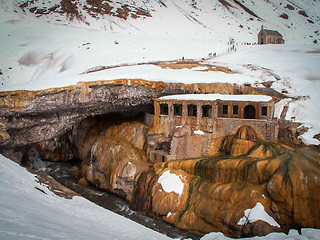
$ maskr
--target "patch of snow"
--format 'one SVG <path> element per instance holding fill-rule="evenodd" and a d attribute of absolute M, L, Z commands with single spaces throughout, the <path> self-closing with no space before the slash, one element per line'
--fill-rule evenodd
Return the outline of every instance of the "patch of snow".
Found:
<path fill-rule="evenodd" d="M 215 94 L 180 94 L 178 95 L 172 95 L 161 97 L 158 99 L 165 100 L 190 100 L 211 101 L 220 100 L 227 101 L 242 101 L 263 102 L 268 102 L 272 100 L 272 97 L 264 95 L 243 95 Z"/>
<path fill-rule="evenodd" d="M 280 225 L 269 215 L 265 212 L 264 207 L 261 203 L 257 203 L 252 209 L 248 209 L 244 211 L 245 216 L 238 221 L 238 225 L 245 225 L 245 224 L 254 222 L 260 220 L 266 222 L 272 226 L 276 226 L 276 227 L 280 228 Z"/>
<path fill-rule="evenodd" d="M 204 135 L 204 132 L 200 130 L 196 130 L 195 132 L 194 130 L 194 134 L 203 135 Z"/>
<path fill-rule="evenodd" d="M 166 170 L 168 171 L 163 172 L 159 178 L 158 181 L 159 184 L 161 184 L 163 190 L 168 193 L 173 192 L 174 192 L 179 195 L 182 194 L 184 188 L 184 184 L 181 179 L 182 177 L 180 174 L 178 177 L 178 175 L 170 173 L 170 170 Z"/>
<path fill-rule="evenodd" d="M 192 70 L 199 71 L 207 70 L 209 68 L 205 67 L 195 67 L 193 68 L 192 69 Z"/>
<path fill-rule="evenodd" d="M 301 230 L 301 235 L 295 230 L 290 230 L 288 236 L 284 233 L 271 233 L 265 236 L 257 237 L 259 236 L 247 238 L 242 238 L 240 239 L 247 240 L 318 240 L 320 235 L 320 230 L 318 229 L 314 229 L 304 228 L 302 229 Z M 223 233 L 217 232 L 214 232 L 207 234 L 200 239 L 203 240 L 233 240 L 233 238 L 230 238 L 223 235 Z"/>
<path fill-rule="evenodd" d="M 309 145 L 319 145 L 320 143 L 320 141 L 319 140 L 314 138 L 315 135 L 320 133 L 320 126 L 311 126 L 307 124 L 304 125 L 310 128 L 309 129 L 309 130 L 303 134 L 298 137 L 300 139 L 306 144 Z"/>

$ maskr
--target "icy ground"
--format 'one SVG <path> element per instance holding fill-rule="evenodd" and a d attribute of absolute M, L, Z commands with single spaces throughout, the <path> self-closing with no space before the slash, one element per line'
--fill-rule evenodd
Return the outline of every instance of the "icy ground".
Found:
<path fill-rule="evenodd" d="M 34 175 L 10 160 L 0 155 L 0 239 L 6 240 L 9 239 L 100 239 L 167 239 L 169 238 L 130 220 L 98 206 L 81 197 L 73 197 L 73 199 L 66 199 L 58 196 L 49 191 L 46 187 L 38 183 Z M 299 240 L 320 239 L 320 230 L 310 229 L 302 229 L 302 236 L 295 231 L 291 231 L 290 236 L 278 233 L 274 233 L 267 236 L 253 239 L 266 240 Z M 207 240 L 209 239 L 224 240 L 231 239 L 226 237 L 221 233 L 211 233 L 202 238 Z"/>

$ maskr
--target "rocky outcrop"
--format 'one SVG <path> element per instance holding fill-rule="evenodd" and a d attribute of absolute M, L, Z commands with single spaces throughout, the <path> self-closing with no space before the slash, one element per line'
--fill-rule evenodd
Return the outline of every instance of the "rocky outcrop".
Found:
<path fill-rule="evenodd" d="M 135 208 L 154 217 L 162 219 L 180 228 L 202 233 L 207 233 L 213 231 L 221 231 L 226 235 L 234 237 L 243 237 L 262 235 L 277 231 L 287 231 L 291 228 L 310 227 L 319 228 L 320 204 L 320 154 L 317 148 L 307 147 L 291 144 L 271 144 L 260 141 L 251 127 L 245 126 L 239 128 L 236 134 L 213 140 L 210 146 L 213 156 L 186 160 L 179 160 L 161 163 L 150 163 L 147 158 L 147 138 L 154 137 L 154 133 L 150 135 L 149 127 L 140 121 L 120 121 L 116 122 L 108 114 L 109 118 L 105 117 L 87 119 L 75 125 L 71 132 L 60 138 L 55 138 L 56 144 L 63 139 L 68 139 L 69 145 L 77 149 L 78 155 L 81 160 L 81 174 L 79 182 L 83 184 L 92 184 L 100 188 L 114 193 L 127 199 Z M 256 210 L 267 218 L 254 219 Z M 36 146 L 55 146 L 51 140 Z M 55 151 L 61 155 L 66 156 L 65 151 Z M 187 129 L 182 130 L 178 132 L 184 135 Z M 54 148 L 47 147 L 49 153 Z M 57 157 L 53 154 L 48 156 Z"/>
<path fill-rule="evenodd" d="M 182 90 L 165 88 L 161 83 L 152 83 L 144 81 L 134 80 L 120 80 L 116 81 L 81 83 L 75 86 L 37 91 L 24 91 L 0 92 L 0 109 L 1 137 L 0 148 L 5 147 L 10 148 L 18 146 L 23 146 L 51 139 L 57 136 L 61 135 L 78 122 L 90 116 L 101 115 L 114 112 L 123 113 L 131 112 L 132 116 L 140 112 L 148 111 L 155 97 L 172 93 L 182 92 Z"/>
<path fill-rule="evenodd" d="M 62 161 L 66 161 L 79 158 L 77 149 L 71 142 L 71 131 L 67 131 L 66 133 L 62 135 L 46 141 L 37 143 L 35 144 L 35 148 L 39 154 L 39 157 L 43 160 L 56 161 L 54 162 Z"/>
<path fill-rule="evenodd" d="M 264 235 L 274 231 L 287 231 L 291 228 L 298 227 L 306 227 L 319 228 L 320 204 L 320 183 L 319 179 L 320 165 L 319 151 L 315 148 L 281 144 L 282 145 L 266 144 L 259 141 L 250 127 L 245 127 L 240 129 L 236 135 L 226 137 L 220 141 L 219 152 L 224 154 L 218 154 L 214 156 L 205 158 L 157 163 L 151 168 L 140 176 L 135 194 L 135 206 L 144 212 L 160 218 L 181 228 L 203 233 L 214 231 L 221 231 L 227 236 L 238 237 Z M 167 171 L 181 181 L 175 184 L 180 186 L 181 192 L 176 192 L 173 188 L 168 190 L 159 180 Z M 260 211 L 272 221 L 263 219 L 252 221 L 248 215 L 258 204 Z M 174 181 L 169 179 L 171 185 L 175 185 Z"/>
<path fill-rule="evenodd" d="M 115 124 L 109 121 L 85 120 L 74 127 L 72 136 L 73 141 L 79 152 L 80 159 L 82 160 L 81 169 L 83 178 L 79 180 L 81 184 L 87 181 L 101 189 L 107 190 L 117 194 L 131 201 L 133 192 L 137 179 L 141 172 L 147 170 L 149 167 L 146 156 L 146 135 L 148 128 L 146 125 L 140 122 L 127 122 L 119 124 Z"/>
<path fill-rule="evenodd" d="M 230 94 L 254 92 L 253 88 L 228 84 L 219 83 L 207 84 L 188 84 L 174 83 L 152 82 L 139 79 L 119 79 L 117 80 L 103 81 L 80 83 L 73 86 L 35 91 L 20 91 L 0 92 L 0 149 L 18 147 L 24 146 L 52 139 L 63 134 L 74 125 L 89 117 L 106 114 L 115 113 L 119 114 L 118 118 L 122 118 L 121 114 L 125 116 L 133 116 L 139 113 L 148 112 L 152 111 L 153 105 L 153 99 L 165 95 L 189 92 L 209 93 L 213 93 L 217 92 Z"/>
<path fill-rule="evenodd" d="M 69 87 L 30 92 L 26 91 L 4 92 L 0 93 L 0 152 L 10 154 L 12 159 L 24 158 L 26 154 L 17 154 L 13 147 L 25 147 L 26 153 L 34 144 L 41 158 L 60 161 L 76 157 L 81 159 L 81 184 L 91 184 L 124 197 L 138 209 L 155 217 L 160 218 L 180 228 L 202 233 L 213 231 L 220 231 L 229 236 L 236 237 L 262 235 L 275 231 L 287 231 L 291 228 L 308 227 L 319 228 L 320 204 L 320 155 L 318 149 L 291 144 L 273 144 L 260 141 L 253 129 L 247 126 L 240 127 L 235 135 L 210 140 L 205 150 L 212 157 L 207 157 L 161 163 L 149 163 L 146 153 L 148 146 L 160 151 L 168 151 L 170 139 L 159 135 L 160 129 L 151 129 L 141 121 L 139 113 L 152 112 L 153 99 L 159 96 L 184 92 L 219 93 L 253 93 L 254 89 L 227 84 L 196 84 L 188 85 L 125 79 L 112 81 L 84 83 Z M 180 146 L 184 136 L 191 137 L 195 135 L 195 131 L 186 127 L 175 132 L 176 147 Z M 270 221 L 249 218 L 250 213 L 259 209 Z M 202 151 L 200 143 L 189 145 L 198 151 Z"/>

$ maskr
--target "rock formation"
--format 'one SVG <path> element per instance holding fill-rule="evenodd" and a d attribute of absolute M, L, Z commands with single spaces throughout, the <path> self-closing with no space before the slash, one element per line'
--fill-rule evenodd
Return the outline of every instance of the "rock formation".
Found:
<path fill-rule="evenodd" d="M 233 237 L 243 237 L 263 235 L 276 231 L 287 231 L 291 228 L 310 227 L 319 228 L 320 204 L 320 153 L 317 148 L 300 146 L 293 144 L 273 144 L 260 141 L 251 127 L 243 126 L 233 135 L 213 140 L 211 145 L 216 147 L 214 156 L 208 157 L 151 164 L 146 157 L 146 145 L 149 127 L 140 121 L 122 122 L 116 123 L 112 121 L 97 119 L 88 119 L 74 126 L 71 136 L 71 142 L 78 150 L 79 156 L 82 161 L 81 167 L 82 177 L 79 182 L 86 184 L 90 183 L 100 188 L 114 193 L 127 199 L 137 209 L 156 218 L 160 218 L 180 228 L 200 233 L 207 233 L 213 231 L 221 231 L 226 235 Z M 253 213 L 257 209 L 271 221 L 264 219 L 252 219 Z"/>
<path fill-rule="evenodd" d="M 82 184 L 88 181 L 99 188 L 113 192 L 131 201 L 133 192 L 137 179 L 141 172 L 146 170 L 150 167 L 147 161 L 145 147 L 146 139 L 146 135 L 148 127 L 144 124 L 140 122 L 127 122 L 119 124 L 115 124 L 108 121 L 85 120 L 74 127 L 72 136 L 73 142 L 78 149 L 80 158 L 82 160 L 81 169 L 83 178 L 79 180 Z"/>
<path fill-rule="evenodd" d="M 79 83 L 73 86 L 35 91 L 18 91 L 0 92 L 0 153 L 5 149 L 10 149 L 28 145 L 52 139 L 63 134 L 74 125 L 89 117 L 106 114 L 114 113 L 125 114 L 133 116 L 141 112 L 150 112 L 153 106 L 153 99 L 165 95 L 189 92 L 210 93 L 220 92 L 232 94 L 254 92 L 254 89 L 250 87 L 219 83 L 205 84 L 190 84 L 174 83 L 152 82 L 140 79 L 119 79 L 117 80 L 103 81 Z"/>
<path fill-rule="evenodd" d="M 153 99 L 159 96 L 184 92 L 219 93 L 253 93 L 255 89 L 227 84 L 170 84 L 125 79 L 113 81 L 82 83 L 70 87 L 37 91 L 0 92 L 0 152 L 18 160 L 24 159 L 30 147 L 35 146 L 42 158 L 54 161 L 63 161 L 78 157 L 81 161 L 81 184 L 91 184 L 125 198 L 137 209 L 175 225 L 180 228 L 202 233 L 213 231 L 220 231 L 229 236 L 238 237 L 264 235 L 274 231 L 287 231 L 291 228 L 309 227 L 320 228 L 320 179 L 320 153 L 318 148 L 301 146 L 290 143 L 271 144 L 259 140 L 252 128 L 243 125 L 234 135 L 210 140 L 210 144 L 206 147 L 209 157 L 154 163 L 149 162 L 146 154 L 148 147 L 167 149 L 170 145 L 165 136 L 156 137 L 157 129 L 150 130 L 140 117 L 139 112 L 152 112 Z M 176 132 L 177 140 L 180 136 L 193 134 L 190 129 L 182 128 Z M 261 211 L 267 219 L 254 219 L 254 211 Z M 21 154 L 13 148 L 26 148 Z"/>
<path fill-rule="evenodd" d="M 320 183 L 319 179 L 320 169 L 319 149 L 311 147 L 302 147 L 297 145 L 275 144 L 266 144 L 257 140 L 253 131 L 249 127 L 240 129 L 236 135 L 226 137 L 221 141 L 220 152 L 225 154 L 205 158 L 158 163 L 140 176 L 135 195 L 135 206 L 145 212 L 169 222 L 180 228 L 203 233 L 214 231 L 221 231 L 228 236 L 237 237 L 264 235 L 274 231 L 287 231 L 291 228 L 298 227 L 308 227 L 319 228 L 320 204 Z M 239 219 L 243 219 L 245 210 L 254 208 L 257 203 L 261 204 L 268 215 L 272 217 L 277 224 L 272 225 L 261 220 L 242 223 Z M 180 194 L 165 191 L 159 182 L 159 178 L 167 171 L 179 177 L 183 183 L 183 190 Z M 240 157 L 235 151 L 244 153 Z"/>

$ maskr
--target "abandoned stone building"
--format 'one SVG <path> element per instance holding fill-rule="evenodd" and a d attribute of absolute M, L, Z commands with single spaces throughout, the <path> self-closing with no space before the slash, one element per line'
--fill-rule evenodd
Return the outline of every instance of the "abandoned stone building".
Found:
<path fill-rule="evenodd" d="M 154 100 L 154 106 L 155 112 L 153 118 L 153 127 L 149 134 L 148 145 L 148 156 L 151 161 L 163 161 L 187 158 L 199 157 L 208 155 L 209 147 L 211 140 L 234 134 L 241 126 L 251 126 L 256 132 L 258 137 L 267 142 L 276 142 L 279 130 L 278 123 L 274 118 L 274 101 L 271 96 L 261 95 L 232 95 L 210 94 L 185 94 L 183 95 L 175 95 L 165 96 Z M 185 145 L 183 151 L 179 145 Z"/>
<path fill-rule="evenodd" d="M 258 34 L 258 44 L 262 45 L 263 44 L 284 44 L 285 42 L 282 35 L 277 31 L 273 30 L 268 30 L 263 28 L 263 26 L 261 26 L 261 29 L 259 33 Z"/>

